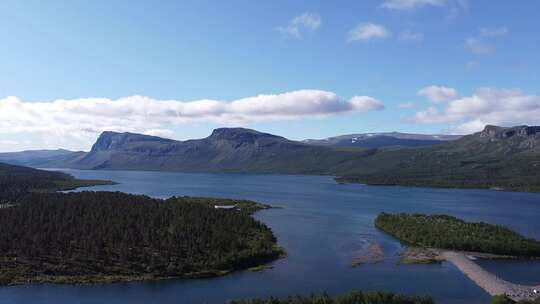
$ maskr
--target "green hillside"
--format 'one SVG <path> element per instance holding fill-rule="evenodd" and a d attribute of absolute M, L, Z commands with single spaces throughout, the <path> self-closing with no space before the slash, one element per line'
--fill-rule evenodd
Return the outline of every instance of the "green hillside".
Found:
<path fill-rule="evenodd" d="M 540 241 L 526 238 L 506 227 L 484 223 L 469 223 L 451 216 L 443 215 L 401 214 L 380 213 L 375 220 L 375 226 L 409 245 L 434 248 L 478 252 L 504 255 L 528 257 L 540 257 Z"/>
<path fill-rule="evenodd" d="M 378 152 L 356 163 L 353 169 L 341 175 L 337 180 L 341 182 L 352 182 L 369 184 L 442 187 L 477 188 L 494 188 L 521 191 L 540 191 L 540 127 L 522 127 L 506 128 L 487 126 L 484 131 L 464 137 L 458 140 L 431 147 Z"/>

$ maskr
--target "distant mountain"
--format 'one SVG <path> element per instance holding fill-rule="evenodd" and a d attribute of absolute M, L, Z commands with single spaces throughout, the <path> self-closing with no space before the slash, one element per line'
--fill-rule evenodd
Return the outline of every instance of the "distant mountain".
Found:
<path fill-rule="evenodd" d="M 0 162 L 2 162 L 17 165 L 32 166 L 36 166 L 42 163 L 50 162 L 60 158 L 63 158 L 74 153 L 74 152 L 68 150 L 60 149 L 55 150 L 31 150 L 19 152 L 14 152 L 0 153 Z"/>
<path fill-rule="evenodd" d="M 470 135 L 465 136 L 457 140 L 434 146 L 421 148 L 386 151 L 380 151 L 357 162 L 354 172 L 344 174 L 338 181 L 390 185 L 396 184 L 403 185 L 478 188 L 496 188 L 529 191 L 540 191 L 540 126 L 520 126 L 508 128 L 487 125 L 483 131 Z"/>
<path fill-rule="evenodd" d="M 318 140 L 316 139 L 309 139 L 302 141 L 305 143 L 315 145 L 342 147 L 378 148 L 392 148 L 429 146 L 443 143 L 452 140 L 458 139 L 462 136 L 456 135 L 439 135 L 413 134 L 394 132 L 386 132 L 382 133 L 374 133 L 352 134 L 333 137 Z"/>
<path fill-rule="evenodd" d="M 179 141 L 151 136 L 129 133 L 103 132 L 88 153 L 70 154 L 61 159 L 56 159 L 47 163 L 41 163 L 41 167 L 62 167 L 84 169 L 116 169 L 139 170 L 197 171 L 236 172 L 265 172 L 307 174 L 331 174 L 338 171 L 342 168 L 347 168 L 349 164 L 372 152 L 368 150 L 342 150 L 329 147 L 314 146 L 299 142 L 289 140 L 283 137 L 242 128 L 221 128 L 213 131 L 209 137 L 195 140 Z"/>
<path fill-rule="evenodd" d="M 339 176 L 338 181 L 388 185 L 431 186 L 450 187 L 495 188 L 530 191 L 540 191 L 540 127 L 521 126 L 509 128 L 487 126 L 483 131 L 454 140 L 448 137 L 442 137 L 443 143 L 415 147 L 410 145 L 407 149 L 392 149 L 393 145 L 373 148 L 310 144 L 289 140 L 283 137 L 242 128 L 223 128 L 214 130 L 210 136 L 202 139 L 179 141 L 140 134 L 108 132 L 102 133 L 89 152 L 72 152 L 61 155 L 29 160 L 36 167 L 59 168 L 129 170 L 189 171 L 218 172 L 248 172 L 298 174 L 322 174 Z M 431 141 L 430 137 L 394 133 L 393 140 L 410 140 Z M 388 136 L 369 136 L 385 140 Z"/>

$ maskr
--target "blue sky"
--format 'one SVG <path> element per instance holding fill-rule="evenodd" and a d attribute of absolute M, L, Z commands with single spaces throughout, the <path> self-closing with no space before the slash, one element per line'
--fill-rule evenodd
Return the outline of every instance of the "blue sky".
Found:
<path fill-rule="evenodd" d="M 341 134 L 392 130 L 425 133 L 465 133 L 477 130 L 484 124 L 535 124 L 540 116 L 539 82 L 540 52 L 538 1 L 429 0 L 301 1 L 8 1 L 0 3 L 0 69 L 0 151 L 41 148 L 87 149 L 102 129 L 143 132 L 181 139 L 207 136 L 214 127 L 240 125 L 297 139 L 318 138 Z M 177 117 L 182 103 L 202 100 L 219 101 L 210 105 L 193 104 L 189 117 Z M 263 100 L 249 100 L 236 107 L 225 108 L 230 103 L 262 94 L 277 95 Z M 354 96 L 362 96 L 361 103 L 351 103 Z M 174 119 L 164 114 L 177 111 Z M 308 97 L 299 90 L 312 90 Z"/>

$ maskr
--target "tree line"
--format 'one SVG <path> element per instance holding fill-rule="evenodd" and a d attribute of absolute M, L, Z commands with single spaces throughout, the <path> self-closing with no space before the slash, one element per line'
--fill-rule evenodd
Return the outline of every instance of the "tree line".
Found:
<path fill-rule="evenodd" d="M 11 284 L 24 282 L 28 280 L 47 281 L 64 280 L 68 282 L 95 282 L 112 279 L 127 280 L 138 277 L 150 278 L 212 276 L 243 268 L 252 267 L 274 259 L 283 254 L 270 229 L 249 215 L 256 210 L 269 207 L 249 201 L 233 201 L 224 199 L 175 197 L 165 200 L 116 192 L 59 193 L 54 191 L 103 182 L 78 180 L 67 174 L 4 164 L 0 164 L 0 204 L 8 207 L 0 209 L 0 284 Z M 237 205 L 239 209 L 229 210 L 215 210 L 214 205 Z"/>
<path fill-rule="evenodd" d="M 231 301 L 230 304 L 434 304 L 434 301 L 430 297 L 412 296 L 400 295 L 387 292 L 368 292 L 354 291 L 347 294 L 336 297 L 331 297 L 327 295 L 293 296 L 282 299 L 275 298 L 263 299 L 239 300 Z"/>
<path fill-rule="evenodd" d="M 540 257 L 540 242 L 536 240 L 527 238 L 503 226 L 484 223 L 470 223 L 447 215 L 399 214 L 380 213 L 375 220 L 375 226 L 404 242 L 408 244 L 416 246 L 487 253 L 526 257 Z"/>

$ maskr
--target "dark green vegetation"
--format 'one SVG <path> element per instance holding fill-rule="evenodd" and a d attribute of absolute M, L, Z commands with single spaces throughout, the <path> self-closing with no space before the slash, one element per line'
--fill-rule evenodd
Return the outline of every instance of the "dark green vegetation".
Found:
<path fill-rule="evenodd" d="M 173 198 L 162 200 L 120 193 L 104 192 L 58 193 L 54 191 L 72 189 L 83 186 L 111 183 L 102 181 L 78 180 L 67 174 L 4 164 L 0 165 L 0 284 L 18 284 L 30 281 L 37 282 L 87 283 L 155 279 L 171 277 L 192 277 L 221 275 L 234 270 L 257 266 L 277 258 L 284 253 L 277 246 L 272 233 L 267 227 L 251 218 L 251 214 L 257 210 L 270 207 L 249 201 L 206 198 Z M 234 209 L 215 209 L 215 206 L 234 206 Z"/>
<path fill-rule="evenodd" d="M 428 297 L 423 297 L 399 295 L 391 293 L 377 292 L 365 292 L 355 291 L 344 295 L 333 298 L 327 295 L 317 296 L 313 295 L 308 297 L 296 296 L 283 299 L 272 298 L 268 299 L 263 299 L 241 300 L 231 301 L 230 304 L 432 304 L 435 302 Z"/>
<path fill-rule="evenodd" d="M 520 301 L 518 302 L 514 301 L 508 297 L 503 295 L 498 295 L 500 296 L 496 296 L 492 297 L 491 304 L 540 304 L 540 298 L 538 298 L 534 300 L 530 300 Z"/>
<path fill-rule="evenodd" d="M 431 247 L 435 248 L 486 253 L 524 257 L 540 257 L 540 242 L 532 239 L 528 239 L 504 227 L 485 223 L 469 223 L 448 215 L 435 215 L 431 216 L 418 214 L 394 214 L 380 213 L 375 220 L 375 226 L 407 244 L 422 247 Z"/>
<path fill-rule="evenodd" d="M 250 216 L 253 211 L 267 207 L 253 202 L 203 198 L 175 197 L 165 200 L 113 192 L 43 193 L 33 192 L 19 199 L 16 206 L 0 210 L 0 284 L 17 284 L 29 282 L 87 283 L 158 279 L 176 277 L 190 278 L 222 275 L 238 269 L 245 269 L 275 260 L 283 254 L 270 229 Z M 235 205 L 241 209 L 228 210 L 215 209 L 214 205 Z"/>
<path fill-rule="evenodd" d="M 83 180 L 78 180 L 69 175 L 63 173 L 46 171 L 0 163 L 0 203 L 14 202 L 22 196 L 30 192 L 40 192 L 66 190 L 70 190 L 79 187 L 107 184 L 111 184 L 111 181 Z"/>
<path fill-rule="evenodd" d="M 496 188 L 519 191 L 540 191 L 540 127 L 524 127 L 504 128 L 492 126 L 487 126 L 484 131 L 464 137 L 458 140 L 426 148 L 406 149 L 376 153 L 355 165 L 356 172 L 343 174 L 337 181 L 344 182 L 352 182 L 379 185 L 391 185 L 468 188 Z"/>
<path fill-rule="evenodd" d="M 318 174 L 339 176 L 336 180 L 341 183 L 349 182 L 376 185 L 393 185 L 466 188 L 489 188 L 519 191 L 540 191 L 540 127 L 521 126 L 510 128 L 487 126 L 484 131 L 453 140 L 441 141 L 437 144 L 425 147 L 417 147 L 426 144 L 434 144 L 433 139 L 421 139 L 422 145 L 414 138 L 396 138 L 396 133 L 391 133 L 394 139 L 388 140 L 388 135 L 360 140 L 365 145 L 361 148 L 342 144 L 327 144 L 308 144 L 265 133 L 239 128 L 228 128 L 216 129 L 209 137 L 197 140 L 178 141 L 140 134 L 103 132 L 89 152 L 78 152 L 31 159 L 27 153 L 16 159 L 23 158 L 34 166 L 85 169 L 116 169 L 139 170 L 190 171 L 282 173 L 289 174 Z M 402 137 L 411 134 L 398 134 Z"/>

